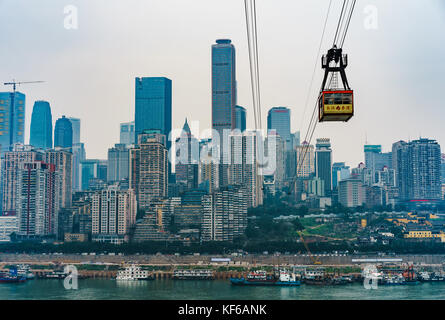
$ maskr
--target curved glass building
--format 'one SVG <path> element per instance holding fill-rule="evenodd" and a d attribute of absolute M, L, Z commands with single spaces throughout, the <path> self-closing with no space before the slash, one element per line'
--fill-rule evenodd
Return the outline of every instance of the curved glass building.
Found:
<path fill-rule="evenodd" d="M 52 117 L 50 105 L 47 101 L 36 101 L 34 105 L 32 114 L 30 132 L 30 140 L 29 144 L 35 147 L 43 149 L 52 149 Z"/>
<path fill-rule="evenodd" d="M 71 148 L 73 143 L 73 131 L 72 124 L 70 120 L 64 116 L 61 117 L 63 118 L 60 118 L 56 121 L 54 133 L 54 147 L 69 148 Z"/>

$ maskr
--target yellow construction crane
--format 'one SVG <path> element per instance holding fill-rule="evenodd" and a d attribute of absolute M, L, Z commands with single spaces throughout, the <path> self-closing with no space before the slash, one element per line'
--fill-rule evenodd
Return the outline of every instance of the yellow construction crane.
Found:
<path fill-rule="evenodd" d="M 314 265 L 320 265 L 323 263 L 313 256 L 308 246 L 303 237 L 302 232 L 298 231 L 300 238 L 301 242 L 303 243 L 308 254 Z"/>

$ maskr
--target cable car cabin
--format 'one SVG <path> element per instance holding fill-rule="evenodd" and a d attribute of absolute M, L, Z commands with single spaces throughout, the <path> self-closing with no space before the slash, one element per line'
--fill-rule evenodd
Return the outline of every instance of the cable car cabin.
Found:
<path fill-rule="evenodd" d="M 332 91 L 321 91 L 319 98 L 319 122 L 330 121 L 342 121 L 346 122 L 352 117 L 354 113 L 353 94 L 353 90 L 336 90 Z"/>

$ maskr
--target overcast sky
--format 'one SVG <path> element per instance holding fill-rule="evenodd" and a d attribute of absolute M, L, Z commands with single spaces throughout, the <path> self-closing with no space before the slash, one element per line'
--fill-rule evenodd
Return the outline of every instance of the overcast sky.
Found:
<path fill-rule="evenodd" d="M 81 139 L 85 144 L 88 158 L 106 158 L 107 149 L 119 141 L 119 123 L 134 120 L 134 78 L 138 76 L 165 76 L 173 80 L 173 127 L 182 127 L 185 118 L 199 122 L 200 131 L 210 128 L 211 110 L 211 45 L 219 38 L 231 38 L 237 50 L 238 103 L 248 109 L 248 126 L 253 128 L 253 117 L 243 0 L 0 0 L 0 81 L 18 80 L 22 81 L 43 80 L 47 83 L 22 86 L 19 90 L 26 94 L 26 144 L 29 140 L 29 127 L 34 100 L 44 99 L 50 102 L 54 121 L 62 115 L 81 118 Z M 353 167 L 363 160 L 363 143 L 382 144 L 384 151 L 389 151 L 392 143 L 400 139 L 433 138 L 444 144 L 445 96 L 445 2 L 440 0 L 358 0 L 344 49 L 349 55 L 348 80 L 355 93 L 355 117 L 347 123 L 319 123 L 314 138 L 329 137 L 332 142 L 334 161 L 345 161 Z M 322 77 L 322 70 L 318 68 L 306 116 L 302 121 L 306 98 L 329 0 L 257 0 L 263 127 L 266 126 L 267 110 L 275 106 L 286 106 L 292 109 L 292 130 L 305 132 Z M 342 1 L 334 0 L 322 51 L 327 51 L 332 43 Z M 71 4 L 78 8 L 78 30 L 64 29 L 64 7 Z M 378 29 L 367 29 L 364 24 L 369 14 L 364 12 L 368 5 L 375 6 L 378 14 Z"/>

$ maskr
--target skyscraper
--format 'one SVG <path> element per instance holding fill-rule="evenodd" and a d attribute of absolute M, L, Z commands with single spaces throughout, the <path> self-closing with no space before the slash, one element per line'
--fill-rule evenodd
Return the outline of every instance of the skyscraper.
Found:
<path fill-rule="evenodd" d="M 122 123 L 120 125 L 120 144 L 123 144 L 128 145 L 136 143 L 135 136 L 135 123 L 133 120 L 132 122 Z"/>
<path fill-rule="evenodd" d="M 212 128 L 218 131 L 221 140 L 223 134 L 223 130 L 225 129 L 234 130 L 236 123 L 235 115 L 236 95 L 236 59 L 235 48 L 230 39 L 218 39 L 212 47 Z"/>
<path fill-rule="evenodd" d="M 73 144 L 73 129 L 72 124 L 70 120 L 64 116 L 61 117 L 63 118 L 60 118 L 56 121 L 54 133 L 54 147 L 69 148 L 71 148 Z"/>
<path fill-rule="evenodd" d="M 310 177 L 315 171 L 315 164 L 314 145 L 308 145 L 308 142 L 304 141 L 301 146 L 296 147 L 296 162 L 299 167 L 296 171 L 297 177 Z"/>
<path fill-rule="evenodd" d="M 275 107 L 268 110 L 267 125 L 267 130 L 276 130 L 276 132 L 284 141 L 286 146 L 286 150 L 291 150 L 293 146 L 293 143 L 291 135 L 290 126 L 290 109 L 283 107 Z"/>
<path fill-rule="evenodd" d="M 161 134 L 159 130 L 147 130 L 138 136 L 138 142 L 137 147 L 130 150 L 130 173 L 129 184 L 131 189 L 135 190 L 139 208 L 144 209 L 148 209 L 153 200 L 167 197 L 168 193 L 168 152 L 166 148 L 166 139 L 165 135 Z"/>
<path fill-rule="evenodd" d="M 45 149 L 51 149 L 53 144 L 52 129 L 52 117 L 50 105 L 47 101 L 36 101 L 34 105 L 32 114 L 30 132 L 30 140 L 29 144 L 37 148 Z"/>
<path fill-rule="evenodd" d="M 315 160 L 315 172 L 317 177 L 324 181 L 324 194 L 328 197 L 332 189 L 332 153 L 331 146 L 329 138 L 320 138 L 322 139 L 317 139 L 316 143 Z"/>
<path fill-rule="evenodd" d="M 172 127 L 172 82 L 170 79 L 163 77 L 145 77 L 143 78 L 136 78 L 135 83 L 135 140 L 137 141 L 139 133 L 140 135 L 145 130 L 160 130 L 161 133 L 166 136 L 167 142 L 166 146 L 168 151 L 170 149 L 171 143 L 168 138 Z"/>
<path fill-rule="evenodd" d="M 69 119 L 72 125 L 72 144 L 74 145 L 80 143 L 80 136 L 81 120 L 77 118 L 74 118 L 70 117 L 67 119 Z"/>
<path fill-rule="evenodd" d="M 59 178 L 58 180 L 59 184 L 56 189 L 59 194 L 60 208 L 66 208 L 71 207 L 72 203 L 72 177 L 73 155 L 71 152 L 58 148 L 55 150 L 48 150 L 45 154 L 44 161 L 49 164 L 53 164 L 58 174 Z"/>
<path fill-rule="evenodd" d="M 393 145 L 393 150 L 396 154 L 395 156 L 397 160 L 396 177 L 401 196 L 403 200 L 438 200 L 442 198 L 441 190 L 440 171 L 441 153 L 439 144 L 434 140 L 425 139 L 421 139 L 409 142 L 410 143 L 398 142 Z"/>
<path fill-rule="evenodd" d="M 12 151 L 5 152 L 2 156 L 1 188 L 2 200 L 2 209 L 3 213 L 10 212 L 16 212 L 17 186 L 20 167 L 22 163 L 29 162 L 42 161 L 44 154 L 41 152 L 34 149 L 30 146 L 16 145 Z"/>
<path fill-rule="evenodd" d="M 117 244 L 120 244 L 129 240 L 129 234 L 131 227 L 135 224 L 137 208 L 135 196 L 133 190 L 125 190 L 127 191 L 118 190 L 114 185 L 94 194 L 92 200 L 92 231 L 93 241 L 106 242 Z"/>
<path fill-rule="evenodd" d="M 16 91 L 15 93 L 9 92 L 4 92 L 0 93 L 0 142 L 1 152 L 9 151 L 11 146 L 16 143 L 24 144 L 25 116 L 25 95 Z"/>
<path fill-rule="evenodd" d="M 108 149 L 108 161 L 107 182 L 115 182 L 120 181 L 124 179 L 129 179 L 129 150 L 126 144 L 115 144 L 116 147 Z"/>
<path fill-rule="evenodd" d="M 383 167 L 392 168 L 393 164 L 392 159 L 392 152 L 386 153 L 381 153 L 382 149 L 381 145 L 365 145 L 364 147 L 365 159 L 365 163 L 366 167 L 369 171 L 370 179 L 369 183 L 373 184 L 377 182 L 377 172 L 383 170 Z"/>
<path fill-rule="evenodd" d="M 246 129 L 246 110 L 244 107 L 240 106 L 236 105 L 238 106 L 235 106 L 235 124 L 236 122 L 235 128 L 241 130 L 239 131 L 244 132 Z"/>
<path fill-rule="evenodd" d="M 198 188 L 199 152 L 199 142 L 192 134 L 186 118 L 180 137 L 176 141 L 176 164 L 175 166 L 176 182 L 185 185 L 189 189 Z"/>
<path fill-rule="evenodd" d="M 219 134 L 219 139 L 212 137 L 214 141 L 219 147 L 220 156 L 219 175 L 219 185 L 224 186 L 228 184 L 228 151 L 224 149 L 224 145 L 228 142 L 223 139 L 228 139 L 228 135 L 236 126 L 235 108 L 237 100 L 236 73 L 236 55 L 234 46 L 229 39 L 219 39 L 212 46 L 212 128 Z M 224 138 L 224 131 L 228 133 Z"/>
<path fill-rule="evenodd" d="M 59 194 L 57 190 L 59 176 L 56 171 L 55 165 L 51 164 L 47 164 L 41 161 L 35 161 L 21 163 L 18 170 L 17 193 L 16 201 L 17 205 L 17 213 L 19 224 L 19 234 L 26 236 L 39 236 L 56 235 L 58 231 Z"/>

